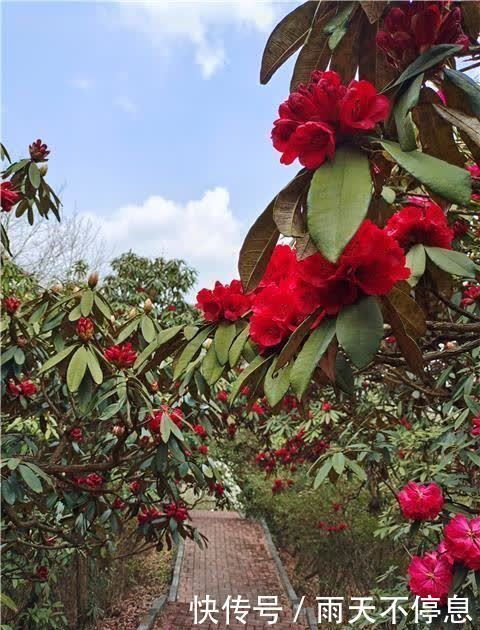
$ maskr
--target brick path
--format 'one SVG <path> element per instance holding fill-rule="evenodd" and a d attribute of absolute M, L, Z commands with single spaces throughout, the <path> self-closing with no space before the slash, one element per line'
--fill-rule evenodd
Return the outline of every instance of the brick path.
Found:
<path fill-rule="evenodd" d="M 276 566 L 268 549 L 261 524 L 244 519 L 234 512 L 212 512 L 199 510 L 192 512 L 193 524 L 209 539 L 208 547 L 202 551 L 193 541 L 186 541 L 177 597 L 177 601 L 169 603 L 156 621 L 155 630 L 210 630 L 233 629 L 256 630 L 262 628 L 271 628 L 275 630 L 303 630 L 307 627 L 304 620 L 294 623 L 292 611 L 288 599 L 280 581 Z M 249 600 L 250 606 L 257 606 L 257 596 L 278 596 L 278 600 L 283 609 L 277 624 L 268 625 L 268 617 L 261 617 L 258 612 L 250 611 L 246 618 L 246 624 L 239 623 L 232 614 L 229 626 L 225 621 L 225 612 L 220 609 L 228 595 L 241 597 Z M 219 613 L 213 616 L 219 620 L 217 625 L 211 621 L 194 625 L 193 613 L 189 609 L 189 605 L 195 595 L 204 600 L 206 594 L 216 601 Z"/>

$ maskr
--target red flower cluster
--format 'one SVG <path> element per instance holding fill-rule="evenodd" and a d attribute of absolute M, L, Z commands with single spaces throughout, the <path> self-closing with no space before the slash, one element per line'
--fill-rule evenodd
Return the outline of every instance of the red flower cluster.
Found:
<path fill-rule="evenodd" d="M 153 521 L 162 517 L 162 513 L 155 507 L 145 508 L 144 510 L 140 511 L 137 517 L 138 522 L 140 526 Z"/>
<path fill-rule="evenodd" d="M 166 405 L 162 405 L 159 410 L 155 412 L 150 417 L 148 424 L 149 431 L 153 434 L 159 434 L 163 415 L 168 416 L 173 423 L 179 428 L 182 428 L 184 417 L 182 410 L 178 407 L 173 409 Z"/>
<path fill-rule="evenodd" d="M 168 503 L 164 507 L 165 514 L 168 518 L 172 518 L 178 522 L 183 522 L 188 519 L 188 513 L 186 508 L 175 502 Z"/>
<path fill-rule="evenodd" d="M 406 206 L 390 218 L 385 228 L 386 234 L 395 239 L 404 250 L 408 251 L 413 245 L 420 244 L 447 249 L 451 249 L 451 244 L 454 237 L 454 232 L 449 226 L 442 208 L 432 201 L 421 201 L 418 205 L 412 205 Z"/>
<path fill-rule="evenodd" d="M 436 551 L 426 553 L 422 556 L 413 556 L 409 566 L 408 571 L 410 578 L 409 583 L 409 587 L 412 593 L 422 598 L 426 598 L 431 597 L 439 599 L 441 603 L 445 603 L 453 580 L 453 572 L 451 564 L 446 556 Z"/>
<path fill-rule="evenodd" d="M 373 130 L 376 124 L 388 116 L 390 106 L 387 97 L 378 94 L 374 86 L 367 81 L 353 81 L 347 86 L 342 85 L 341 78 L 336 72 L 315 70 L 312 74 L 308 85 L 301 84 L 279 108 L 279 118 L 275 120 L 272 135 L 273 146 L 282 153 L 281 164 L 291 164 L 297 157 L 303 166 L 309 169 L 317 169 L 327 158 L 332 159 L 335 152 L 336 143 L 346 137 Z"/>
<path fill-rule="evenodd" d="M 469 519 L 462 514 L 458 514 L 445 526 L 444 533 L 446 550 L 454 560 L 462 563 L 468 568 L 475 571 L 480 570 L 480 517 Z"/>
<path fill-rule="evenodd" d="M 432 520 L 436 518 L 443 508 L 444 502 L 444 498 L 441 489 L 434 482 L 426 485 L 420 485 L 412 481 L 410 481 L 397 496 L 403 515 L 407 518 L 415 521 Z"/>
<path fill-rule="evenodd" d="M 48 579 L 49 573 L 49 569 L 45 566 L 39 566 L 36 570 L 37 577 L 42 581 L 46 581 Z"/>
<path fill-rule="evenodd" d="M 293 484 L 293 480 L 287 479 L 289 480 L 275 479 L 272 486 L 272 493 L 275 494 L 279 493 L 288 488 Z"/>
<path fill-rule="evenodd" d="M 47 161 L 47 157 L 50 153 L 47 146 L 41 139 L 38 139 L 32 143 L 29 147 L 29 151 L 31 159 L 35 162 L 42 162 Z"/>
<path fill-rule="evenodd" d="M 208 446 L 204 444 L 201 444 L 198 448 L 199 453 L 202 455 L 206 456 L 208 453 Z"/>
<path fill-rule="evenodd" d="M 348 526 L 345 522 L 341 522 L 337 524 L 329 524 L 323 521 L 319 521 L 316 526 L 318 530 L 319 529 L 324 531 L 328 534 L 341 532 L 347 530 Z"/>
<path fill-rule="evenodd" d="M 7 386 L 7 391 L 10 396 L 15 397 L 21 395 L 27 398 L 31 398 L 37 393 L 38 389 L 36 385 L 31 381 L 27 379 L 16 383 L 13 379 L 9 379 Z"/>
<path fill-rule="evenodd" d="M 480 304 L 480 285 L 469 285 L 465 290 L 461 302 L 462 306 L 469 306 L 476 303 Z"/>
<path fill-rule="evenodd" d="M 119 369 L 126 369 L 132 366 L 135 362 L 137 358 L 137 353 L 130 342 L 126 342 L 122 344 L 112 346 L 104 350 L 104 357 Z"/>
<path fill-rule="evenodd" d="M 76 479 L 76 483 L 80 485 L 86 486 L 91 489 L 98 489 L 103 485 L 104 481 L 103 477 L 97 473 L 91 473 L 84 477 L 80 477 Z"/>
<path fill-rule="evenodd" d="M 115 498 L 112 504 L 112 509 L 123 509 L 125 506 L 125 502 L 119 497 L 115 497 Z"/>
<path fill-rule="evenodd" d="M 205 439 L 209 436 L 204 426 L 197 424 L 198 425 L 194 425 L 193 429 L 196 435 L 200 437 L 201 439 Z"/>
<path fill-rule="evenodd" d="M 259 467 L 265 471 L 267 475 L 274 471 L 278 465 L 289 467 L 291 472 L 295 472 L 297 465 L 305 463 L 307 461 L 313 462 L 329 448 L 329 444 L 321 439 L 315 440 L 311 442 L 306 442 L 304 436 L 304 431 L 300 430 L 296 435 L 290 438 L 279 448 L 275 450 L 261 452 L 256 455 L 255 460 Z"/>
<path fill-rule="evenodd" d="M 225 390 L 221 390 L 216 394 L 216 398 L 219 402 L 226 403 L 227 403 L 228 399 L 228 392 Z"/>
<path fill-rule="evenodd" d="M 415 2 L 403 3 L 402 7 L 394 7 L 388 13 L 383 24 L 384 30 L 378 32 L 376 41 L 378 46 L 383 50 L 391 64 L 401 69 L 408 65 L 416 58 L 434 45 L 441 44 L 460 44 L 466 49 L 469 45 L 469 40 L 462 30 L 461 21 L 461 12 L 459 7 L 450 7 L 448 2 L 413 1 Z"/>
<path fill-rule="evenodd" d="M 75 427 L 70 430 L 68 434 L 71 441 L 78 443 L 82 441 L 83 439 L 83 433 L 81 428 L 77 427 Z"/>
<path fill-rule="evenodd" d="M 197 308 L 203 312 L 204 317 L 207 321 L 216 322 L 223 320 L 236 321 L 246 313 L 250 307 L 250 298 L 244 294 L 242 285 L 239 280 L 233 280 L 230 284 L 224 285 L 217 281 L 213 290 L 203 289 L 197 294 Z"/>
<path fill-rule="evenodd" d="M 225 490 L 222 484 L 217 482 L 216 482 L 209 484 L 210 491 L 215 494 L 218 498 L 220 498 L 224 495 L 225 491 Z"/>
<path fill-rule="evenodd" d="M 13 185 L 10 181 L 0 182 L 0 201 L 1 211 L 6 212 L 10 212 L 15 205 L 20 201 L 21 195 L 14 189 Z"/>
<path fill-rule="evenodd" d="M 17 298 L 12 296 L 8 297 L 5 297 L 3 301 L 3 305 L 6 311 L 11 315 L 15 313 L 21 305 L 21 301 Z"/>
<path fill-rule="evenodd" d="M 86 317 L 81 317 L 78 321 L 76 327 L 76 333 L 81 340 L 86 342 L 92 339 L 94 335 L 94 326 L 93 322 L 90 318 Z"/>

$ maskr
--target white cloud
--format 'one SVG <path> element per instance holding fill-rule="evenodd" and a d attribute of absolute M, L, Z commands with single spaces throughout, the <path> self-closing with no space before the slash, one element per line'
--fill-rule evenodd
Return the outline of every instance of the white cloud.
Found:
<path fill-rule="evenodd" d="M 119 3 L 117 7 L 120 24 L 145 36 L 153 47 L 165 56 L 169 56 L 175 48 L 184 46 L 185 42 L 189 43 L 193 50 L 194 61 L 200 67 L 203 78 L 209 78 L 219 69 L 224 66 L 227 58 L 224 45 L 225 28 L 231 26 L 248 28 L 264 32 L 272 26 L 276 16 L 273 0 L 254 0 L 204 1 L 189 2 L 166 0 L 153 0 L 149 2 Z"/>
<path fill-rule="evenodd" d="M 89 78 L 81 76 L 77 76 L 79 77 L 74 77 L 70 82 L 71 86 L 75 88 L 81 90 L 86 91 L 92 88 L 93 84 L 93 82 Z"/>
<path fill-rule="evenodd" d="M 222 186 L 205 192 L 201 198 L 182 204 L 157 196 L 150 196 L 141 205 L 130 205 L 119 208 L 110 216 L 104 218 L 88 213 L 88 217 L 98 225 L 107 244 L 116 255 L 132 249 L 137 254 L 150 257 L 163 256 L 170 258 L 181 258 L 197 270 L 199 275 L 197 288 L 213 286 L 215 280 L 228 281 L 238 276 L 237 267 L 238 254 L 241 245 L 242 231 L 239 223 L 232 214 L 229 192 Z"/>
<path fill-rule="evenodd" d="M 123 112 L 133 116 L 137 113 L 137 106 L 129 97 L 125 96 L 117 97 L 114 102 Z"/>

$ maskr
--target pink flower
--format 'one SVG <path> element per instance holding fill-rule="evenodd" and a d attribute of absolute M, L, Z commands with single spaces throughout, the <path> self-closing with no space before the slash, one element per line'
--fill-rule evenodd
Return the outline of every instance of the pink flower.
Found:
<path fill-rule="evenodd" d="M 407 518 L 413 520 L 431 520 L 437 517 L 444 505 L 444 498 L 441 490 L 434 482 L 426 485 L 420 485 L 412 481 L 410 481 L 397 496 L 403 515 Z"/>
<path fill-rule="evenodd" d="M 408 573 L 410 577 L 409 583 L 409 587 L 412 593 L 422 598 L 432 597 L 439 598 L 442 603 L 445 602 L 453 580 L 453 572 L 451 564 L 445 556 L 435 551 L 424 554 L 424 556 L 413 556 L 408 569 Z"/>
<path fill-rule="evenodd" d="M 464 563 L 469 569 L 476 570 L 480 570 L 480 517 L 469 519 L 462 514 L 458 514 L 446 525 L 444 531 L 446 548 L 453 558 Z"/>

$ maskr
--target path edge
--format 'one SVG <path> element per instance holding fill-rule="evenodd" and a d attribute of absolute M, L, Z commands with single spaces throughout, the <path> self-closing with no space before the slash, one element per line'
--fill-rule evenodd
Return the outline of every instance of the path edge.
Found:
<path fill-rule="evenodd" d="M 149 610 L 142 617 L 136 630 L 151 630 L 159 614 L 168 602 L 172 602 L 176 601 L 178 590 L 181 569 L 183 562 L 185 544 L 183 539 L 181 539 L 177 547 L 172 580 L 168 591 L 164 593 L 154 600 Z"/>
<path fill-rule="evenodd" d="M 285 568 L 283 564 L 271 535 L 269 528 L 266 521 L 263 517 L 259 517 L 259 521 L 263 529 L 268 549 L 274 561 L 282 584 L 294 611 L 300 604 L 301 600 L 296 593 L 291 583 Z M 315 618 L 314 610 L 311 608 L 304 608 L 309 630 L 318 630 L 318 625 Z"/>

